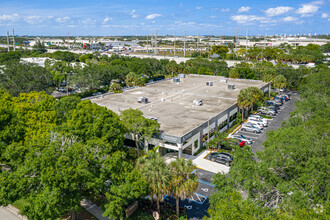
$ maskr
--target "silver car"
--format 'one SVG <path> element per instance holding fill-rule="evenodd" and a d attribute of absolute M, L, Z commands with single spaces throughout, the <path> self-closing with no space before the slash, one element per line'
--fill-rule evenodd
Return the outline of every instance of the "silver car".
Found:
<path fill-rule="evenodd" d="M 255 118 L 250 118 L 249 116 L 248 121 L 248 122 L 252 122 L 253 124 L 253 122 L 260 123 L 263 127 L 267 127 L 268 126 L 268 122 L 266 120 L 266 122 L 262 120 Z"/>
<path fill-rule="evenodd" d="M 251 138 L 248 138 L 243 135 L 230 135 L 227 137 L 231 138 L 235 138 L 235 139 L 244 141 L 249 145 L 253 143 L 251 142 L 253 142 Z"/>
<path fill-rule="evenodd" d="M 243 131 L 247 131 L 255 133 L 260 133 L 261 131 L 260 129 L 252 124 L 248 123 L 244 123 L 243 125 L 242 123 L 242 126 L 241 130 Z"/>

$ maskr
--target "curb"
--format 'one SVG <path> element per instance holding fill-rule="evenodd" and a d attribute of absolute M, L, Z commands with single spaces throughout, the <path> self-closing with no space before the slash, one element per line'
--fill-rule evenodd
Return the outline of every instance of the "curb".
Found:
<path fill-rule="evenodd" d="M 28 220 L 27 216 L 22 215 L 20 214 L 20 210 L 13 206 L 13 205 L 10 204 L 4 207 L 5 208 L 12 213 L 16 215 L 21 219 L 26 220 Z"/>

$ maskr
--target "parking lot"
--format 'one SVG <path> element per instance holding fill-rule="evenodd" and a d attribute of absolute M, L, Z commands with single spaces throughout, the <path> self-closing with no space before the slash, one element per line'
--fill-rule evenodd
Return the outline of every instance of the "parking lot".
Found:
<path fill-rule="evenodd" d="M 209 197 L 214 193 L 216 189 L 213 183 L 213 176 L 218 172 L 229 173 L 229 167 L 209 160 L 205 159 L 210 151 L 205 151 L 197 157 L 192 159 L 199 168 L 194 171 L 198 177 L 199 181 L 198 188 L 194 194 L 188 198 L 184 200 L 180 200 L 180 206 L 185 208 L 189 220 L 190 219 L 202 219 L 203 217 L 208 215 L 207 211 L 209 207 Z M 253 140 L 252 147 L 253 152 L 259 151 L 263 149 L 262 143 L 266 140 L 266 135 L 267 131 L 272 130 L 276 130 L 280 128 L 283 121 L 288 120 L 290 114 L 294 109 L 294 105 L 295 101 L 299 99 L 299 95 L 291 92 L 291 100 L 285 102 L 280 108 L 277 115 L 268 120 L 268 127 L 264 127 L 264 128 L 260 134 L 244 131 L 239 130 L 234 134 L 242 134 L 248 138 L 250 138 Z M 171 203 L 175 206 L 175 199 L 166 196 L 165 201 Z"/>
<path fill-rule="evenodd" d="M 209 207 L 209 198 L 215 191 L 215 185 L 213 185 L 213 177 L 214 173 L 201 169 L 197 169 L 193 172 L 198 176 L 199 182 L 198 188 L 195 193 L 191 196 L 182 201 L 181 199 L 180 202 L 180 206 L 185 208 L 185 210 L 187 214 L 188 219 L 202 219 L 203 217 L 208 215 L 207 211 Z M 175 199 L 171 197 L 167 196 L 166 196 L 164 200 L 165 201 L 170 203 L 175 206 Z"/>
<path fill-rule="evenodd" d="M 248 138 L 251 138 L 253 141 L 252 145 L 252 149 L 254 153 L 258 151 L 262 150 L 265 148 L 261 145 L 266 139 L 266 135 L 267 131 L 272 130 L 276 130 L 280 128 L 283 121 L 288 120 L 290 114 L 294 109 L 294 104 L 296 100 L 297 100 L 299 96 L 295 93 L 291 93 L 291 100 L 284 102 L 284 103 L 280 108 L 277 115 L 272 117 L 272 119 L 268 120 L 268 127 L 264 127 L 262 131 L 259 134 L 246 131 L 242 131 L 240 128 L 236 133 L 234 133 L 239 135 L 242 134 Z"/>

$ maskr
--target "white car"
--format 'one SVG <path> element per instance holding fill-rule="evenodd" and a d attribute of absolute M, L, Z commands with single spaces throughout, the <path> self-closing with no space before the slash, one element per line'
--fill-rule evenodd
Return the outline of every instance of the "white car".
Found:
<path fill-rule="evenodd" d="M 241 130 L 243 131 L 247 131 L 255 133 L 260 133 L 261 131 L 260 129 L 252 124 L 248 123 L 244 123 L 243 125 L 242 123 L 242 126 Z"/>
<path fill-rule="evenodd" d="M 250 124 L 260 129 L 261 130 L 263 130 L 263 125 L 261 123 L 248 121 L 247 123 L 246 121 L 246 124 Z"/>
<path fill-rule="evenodd" d="M 231 134 L 227 137 L 230 138 L 235 138 L 235 139 L 244 141 L 249 145 L 253 143 L 251 142 L 253 142 L 251 138 L 248 138 L 243 135 L 233 135 Z"/>
<path fill-rule="evenodd" d="M 262 122 L 264 123 L 268 123 L 268 120 L 264 118 L 259 115 L 251 115 L 247 118 L 250 119 L 257 119 Z"/>
<path fill-rule="evenodd" d="M 248 121 L 246 122 L 250 122 L 255 123 L 253 122 L 259 123 L 264 127 L 268 127 L 268 122 L 263 122 L 265 121 L 255 118 L 248 118 Z"/>

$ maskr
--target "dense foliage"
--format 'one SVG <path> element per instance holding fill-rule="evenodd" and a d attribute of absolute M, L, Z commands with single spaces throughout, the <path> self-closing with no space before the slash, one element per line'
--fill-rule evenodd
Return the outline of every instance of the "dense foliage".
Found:
<path fill-rule="evenodd" d="M 215 183 L 219 190 L 211 198 L 209 212 L 211 219 L 300 219 L 328 219 L 330 214 L 329 193 L 329 178 L 328 174 L 329 166 L 329 111 L 330 73 L 328 69 L 323 69 L 308 76 L 305 83 L 301 87 L 301 100 L 297 102 L 296 107 L 289 120 L 277 131 L 270 131 L 264 144 L 265 150 L 257 153 L 259 162 L 255 160 L 250 147 L 238 148 L 232 152 L 235 158 L 230 171 L 228 175 L 216 174 Z"/>

